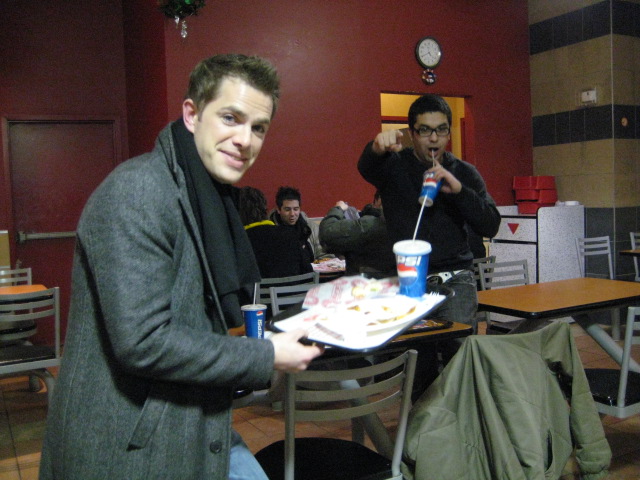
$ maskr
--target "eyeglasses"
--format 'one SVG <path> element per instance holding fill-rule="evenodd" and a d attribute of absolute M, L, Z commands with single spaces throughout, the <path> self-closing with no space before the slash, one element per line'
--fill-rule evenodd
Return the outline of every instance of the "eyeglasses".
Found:
<path fill-rule="evenodd" d="M 421 125 L 418 129 L 414 129 L 420 137 L 429 137 L 435 132 L 438 137 L 443 137 L 449 135 L 450 131 L 450 127 L 442 125 L 435 128 L 433 128 L 423 125 Z"/>

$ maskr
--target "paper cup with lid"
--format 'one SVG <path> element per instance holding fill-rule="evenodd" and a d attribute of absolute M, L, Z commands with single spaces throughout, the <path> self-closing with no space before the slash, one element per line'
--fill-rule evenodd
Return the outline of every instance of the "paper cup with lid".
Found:
<path fill-rule="evenodd" d="M 418 298 L 426 293 L 427 276 L 428 272 L 429 258 L 432 249 L 430 243 L 422 240 L 404 240 L 395 243 L 393 249 L 396 258 L 399 283 L 399 293 L 409 297 Z"/>

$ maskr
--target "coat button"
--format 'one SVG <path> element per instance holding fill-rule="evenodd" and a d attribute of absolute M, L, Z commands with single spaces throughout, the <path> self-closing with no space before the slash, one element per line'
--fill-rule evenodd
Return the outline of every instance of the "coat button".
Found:
<path fill-rule="evenodd" d="M 222 450 L 222 443 L 219 441 L 213 441 L 215 442 L 211 442 L 209 446 L 211 452 L 216 454 L 221 452 Z"/>

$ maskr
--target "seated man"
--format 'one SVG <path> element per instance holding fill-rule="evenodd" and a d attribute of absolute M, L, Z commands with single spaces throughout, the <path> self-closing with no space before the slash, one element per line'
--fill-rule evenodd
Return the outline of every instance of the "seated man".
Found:
<path fill-rule="evenodd" d="M 313 267 L 306 257 L 298 241 L 298 237 L 293 230 L 275 227 L 275 223 L 268 219 L 266 198 L 260 190 L 247 186 L 239 189 L 238 204 L 239 214 L 252 246 L 262 278 L 285 277 L 311 272 Z"/>
<path fill-rule="evenodd" d="M 382 210 L 380 195 L 376 192 L 373 203 L 366 205 L 359 215 L 355 208 L 349 207 L 347 203 L 340 201 L 330 210 L 320 224 L 320 240 L 328 252 L 345 256 L 346 262 L 346 275 L 353 275 L 365 274 L 377 278 L 382 278 L 396 275 L 396 264 L 391 245 L 388 240 L 386 224 Z"/>
<path fill-rule="evenodd" d="M 301 195 L 298 189 L 291 187 L 283 186 L 278 189 L 276 196 L 276 208 L 269 217 L 276 225 L 285 227 L 288 229 L 294 230 L 297 234 L 299 242 L 304 251 L 308 263 L 312 263 L 317 258 L 321 257 L 324 253 L 321 248 L 317 229 L 313 223 L 309 221 L 305 213 L 301 211 Z"/>

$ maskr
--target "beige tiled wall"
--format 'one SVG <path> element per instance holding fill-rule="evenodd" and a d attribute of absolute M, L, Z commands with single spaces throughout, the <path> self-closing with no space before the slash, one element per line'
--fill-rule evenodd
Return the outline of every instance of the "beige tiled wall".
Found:
<path fill-rule="evenodd" d="M 580 107 L 580 93 L 584 90 L 596 88 L 598 97 L 598 105 L 612 104 L 611 36 L 606 36 L 536 54 L 530 57 L 530 62 L 532 97 L 532 115 L 541 115 L 573 110 Z"/>
<path fill-rule="evenodd" d="M 619 207 L 640 206 L 640 140 L 624 139 L 618 139 L 614 141 L 614 163 L 615 181 L 614 185 L 615 193 L 614 206 Z"/>
<path fill-rule="evenodd" d="M 608 35 L 530 56 L 531 75 L 532 114 L 536 116 L 571 111 L 581 107 L 580 91 L 595 88 L 598 96 L 597 105 L 640 105 L 640 38 L 620 35 Z M 535 147 L 533 153 L 533 170 L 535 175 L 555 175 L 559 200 L 577 200 L 589 207 L 623 207 L 640 205 L 640 140 L 613 140 L 609 139 L 569 144 Z M 597 3 L 602 0 L 529 0 L 529 22 L 535 23 Z M 631 0 L 637 4 L 640 0 Z"/>

